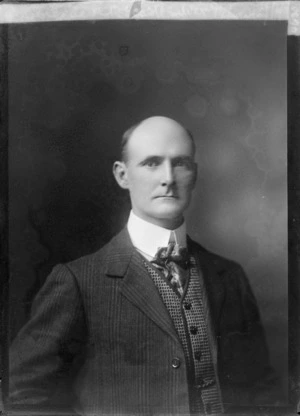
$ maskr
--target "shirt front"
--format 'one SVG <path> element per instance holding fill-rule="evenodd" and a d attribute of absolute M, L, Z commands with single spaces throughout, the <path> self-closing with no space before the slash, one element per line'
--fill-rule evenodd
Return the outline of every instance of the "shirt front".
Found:
<path fill-rule="evenodd" d="M 186 225 L 184 221 L 181 226 L 174 230 L 171 230 L 155 225 L 144 220 L 139 217 L 131 211 L 128 222 L 127 227 L 131 240 L 134 246 L 148 261 L 152 260 L 160 247 L 166 247 L 169 242 L 174 242 L 182 247 L 186 247 Z"/>

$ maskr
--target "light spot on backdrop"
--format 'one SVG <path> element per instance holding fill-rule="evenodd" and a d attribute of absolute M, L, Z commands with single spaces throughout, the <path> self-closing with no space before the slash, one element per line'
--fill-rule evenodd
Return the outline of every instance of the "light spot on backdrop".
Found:
<path fill-rule="evenodd" d="M 210 87 L 214 86 L 219 83 L 221 76 L 220 72 L 217 71 L 212 64 L 206 62 L 206 63 L 199 59 L 195 59 L 193 63 L 188 65 L 184 65 L 182 69 L 186 75 L 188 82 L 195 84 L 205 85 Z"/>
<path fill-rule="evenodd" d="M 220 99 L 219 106 L 223 113 L 228 116 L 233 116 L 237 114 L 239 110 L 240 106 L 239 100 L 238 99 L 235 95 L 233 91 L 229 90 L 224 93 L 224 94 Z"/>
<path fill-rule="evenodd" d="M 172 84 L 178 79 L 181 66 L 180 62 L 168 59 L 165 59 L 167 60 L 158 63 L 156 68 L 155 71 L 155 75 L 158 81 L 164 84 Z"/>
<path fill-rule="evenodd" d="M 193 117 L 198 117 L 202 118 L 206 115 L 208 104 L 206 99 L 205 98 L 198 95 L 195 95 L 191 97 L 184 103 L 184 106 L 188 113 Z"/>

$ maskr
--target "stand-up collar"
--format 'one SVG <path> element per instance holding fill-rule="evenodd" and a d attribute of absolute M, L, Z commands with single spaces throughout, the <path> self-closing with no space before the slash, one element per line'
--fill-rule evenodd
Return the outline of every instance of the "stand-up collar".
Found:
<path fill-rule="evenodd" d="M 147 257 L 154 257 L 159 247 L 166 247 L 171 240 L 183 247 L 186 247 L 186 227 L 185 222 L 175 230 L 169 230 L 150 223 L 142 219 L 131 211 L 128 222 L 127 227 L 131 240 L 135 248 Z"/>

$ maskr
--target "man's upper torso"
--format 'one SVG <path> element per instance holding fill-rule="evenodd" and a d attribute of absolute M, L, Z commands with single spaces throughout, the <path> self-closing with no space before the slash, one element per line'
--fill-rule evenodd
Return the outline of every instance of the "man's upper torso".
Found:
<path fill-rule="evenodd" d="M 75 399 L 72 405 L 84 414 L 106 413 L 111 414 L 188 414 L 190 410 L 188 377 L 184 352 L 173 322 L 154 283 L 146 269 L 142 255 L 133 245 L 126 228 L 104 247 L 94 254 L 55 268 L 35 301 L 33 318 L 17 339 L 11 353 L 11 397 L 13 405 L 27 404 L 36 408 L 62 401 L 60 381 L 66 386 L 71 386 Z M 188 238 L 187 245 L 201 272 L 208 300 L 208 308 L 217 348 L 218 375 L 224 403 L 244 404 L 254 392 L 253 387 L 268 375 L 268 354 L 255 300 L 245 276 L 239 265 L 209 252 Z M 174 367 L 174 358 L 181 364 Z M 22 355 L 16 353 L 22 350 Z"/>

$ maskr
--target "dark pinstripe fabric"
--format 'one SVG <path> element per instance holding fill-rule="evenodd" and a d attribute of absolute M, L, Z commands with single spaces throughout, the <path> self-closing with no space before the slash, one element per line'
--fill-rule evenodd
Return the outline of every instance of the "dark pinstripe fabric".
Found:
<path fill-rule="evenodd" d="M 173 321 L 139 255 L 132 246 L 127 230 L 124 230 L 100 251 L 65 265 L 56 266 L 35 300 L 31 319 L 13 343 L 10 354 L 10 397 L 13 408 L 27 408 L 27 414 L 49 408 L 56 414 L 63 409 L 76 409 L 82 415 L 188 415 L 190 411 L 187 371 L 184 351 Z M 203 302 L 204 317 L 212 321 L 207 327 L 209 339 L 215 339 L 211 353 L 214 365 L 218 361 L 218 371 L 221 389 L 225 403 L 237 403 L 241 396 L 241 386 L 246 395 L 252 394 L 252 387 L 266 376 L 268 368 L 268 355 L 255 301 L 241 268 L 234 263 L 212 254 L 190 241 L 190 251 L 203 272 L 204 286 L 207 292 L 207 303 Z M 182 362 L 179 368 L 172 367 L 174 357 Z M 207 312 L 209 305 L 211 312 Z"/>

